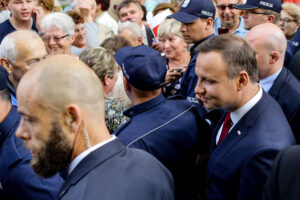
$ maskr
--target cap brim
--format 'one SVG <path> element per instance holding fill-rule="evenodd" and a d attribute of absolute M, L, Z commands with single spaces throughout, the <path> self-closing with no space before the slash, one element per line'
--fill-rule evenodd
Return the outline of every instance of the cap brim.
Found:
<path fill-rule="evenodd" d="M 247 4 L 238 4 L 240 5 L 235 5 L 234 8 L 241 10 L 255 9 L 259 7 L 253 5 Z"/>
<path fill-rule="evenodd" d="M 200 17 L 192 15 L 186 12 L 179 11 L 169 16 L 170 17 L 171 17 L 177 20 L 178 21 L 185 23 L 191 23 L 198 19 Z"/>
<path fill-rule="evenodd" d="M 115 55 L 115 59 L 118 65 L 121 66 L 122 66 L 123 63 L 126 58 L 130 53 L 134 47 L 130 46 L 125 46 L 127 47 L 124 47 L 118 50 Z"/>

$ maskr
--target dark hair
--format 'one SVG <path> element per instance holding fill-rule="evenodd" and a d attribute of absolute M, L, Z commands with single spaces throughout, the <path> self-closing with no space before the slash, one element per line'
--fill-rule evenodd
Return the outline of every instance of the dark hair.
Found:
<path fill-rule="evenodd" d="M 104 40 L 100 46 L 103 47 L 108 50 L 114 52 L 112 53 L 116 53 L 116 51 L 117 51 L 121 48 L 127 46 L 131 46 L 129 41 L 124 38 L 125 37 L 117 36 L 113 36 L 115 37 L 111 37 Z"/>
<path fill-rule="evenodd" d="M 103 11 L 107 11 L 109 9 L 110 5 L 110 0 L 96 0 L 96 4 L 99 5 L 100 3 L 101 7 L 102 12 Z"/>
<path fill-rule="evenodd" d="M 80 16 L 82 15 L 80 15 L 76 12 L 72 10 L 65 13 L 70 16 L 73 20 L 76 25 L 79 24 L 84 23 L 84 21 L 83 17 Z"/>
<path fill-rule="evenodd" d="M 118 7 L 117 10 L 118 16 L 119 14 L 120 9 L 124 7 L 128 7 L 131 3 L 135 4 L 139 10 L 142 10 L 142 8 L 140 4 L 140 3 L 135 0 L 126 0 L 122 2 L 121 2 Z"/>
<path fill-rule="evenodd" d="M 239 72 L 243 71 L 247 72 L 252 82 L 258 82 L 258 75 L 256 57 L 255 53 L 246 41 L 232 33 L 226 34 L 215 36 L 205 41 L 195 48 L 195 50 L 201 53 L 206 53 L 214 51 L 221 54 L 228 67 L 227 74 L 229 79 L 232 79 L 237 76 Z"/>

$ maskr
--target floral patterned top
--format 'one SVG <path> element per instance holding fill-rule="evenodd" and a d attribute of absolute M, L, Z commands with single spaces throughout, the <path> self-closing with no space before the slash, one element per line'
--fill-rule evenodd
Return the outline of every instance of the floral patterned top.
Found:
<path fill-rule="evenodd" d="M 129 120 L 129 118 L 123 115 L 123 111 L 127 109 L 124 105 L 122 101 L 122 100 L 117 99 L 113 99 L 105 97 L 105 118 L 106 124 L 110 133 L 112 133 L 123 124 Z"/>

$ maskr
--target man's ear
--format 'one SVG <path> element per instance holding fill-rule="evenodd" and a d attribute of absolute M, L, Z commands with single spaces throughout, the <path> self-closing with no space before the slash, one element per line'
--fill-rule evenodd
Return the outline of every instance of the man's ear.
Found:
<path fill-rule="evenodd" d="M 214 21 L 210 16 L 206 21 L 207 25 L 206 23 L 206 30 L 212 29 L 210 28 L 214 26 Z"/>
<path fill-rule="evenodd" d="M 130 91 L 131 89 L 130 84 L 124 76 L 123 77 L 123 82 L 125 91 Z"/>
<path fill-rule="evenodd" d="M 7 58 L 0 58 L 0 65 L 1 65 L 6 69 L 9 74 L 11 74 L 13 70 L 12 67 L 12 66 L 8 60 Z"/>
<path fill-rule="evenodd" d="M 273 64 L 277 62 L 280 58 L 280 53 L 276 51 L 272 51 L 269 56 L 269 64 Z"/>
<path fill-rule="evenodd" d="M 77 133 L 79 130 L 80 126 L 82 123 L 83 119 L 83 115 L 82 111 L 80 107 L 74 104 L 68 104 L 67 106 L 66 104 L 65 110 L 63 114 L 63 117 L 64 123 L 69 129 L 71 133 Z"/>
<path fill-rule="evenodd" d="M 239 91 L 243 90 L 244 87 L 248 85 L 249 80 L 249 76 L 247 72 L 246 71 L 243 71 L 239 72 L 237 79 L 237 90 Z"/>
<path fill-rule="evenodd" d="M 275 16 L 273 15 L 269 15 L 268 14 L 267 19 L 269 23 L 274 23 L 275 21 Z"/>

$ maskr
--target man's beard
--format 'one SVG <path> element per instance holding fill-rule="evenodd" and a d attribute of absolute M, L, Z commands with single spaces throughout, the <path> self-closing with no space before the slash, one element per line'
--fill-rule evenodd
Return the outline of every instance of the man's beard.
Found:
<path fill-rule="evenodd" d="M 42 148 L 41 151 L 37 152 L 35 157 L 31 160 L 31 164 L 33 169 L 39 176 L 47 178 L 52 176 L 66 167 L 70 161 L 72 152 L 72 148 L 68 142 L 59 123 L 53 120 L 52 125 L 50 132 L 49 139 Z"/>

